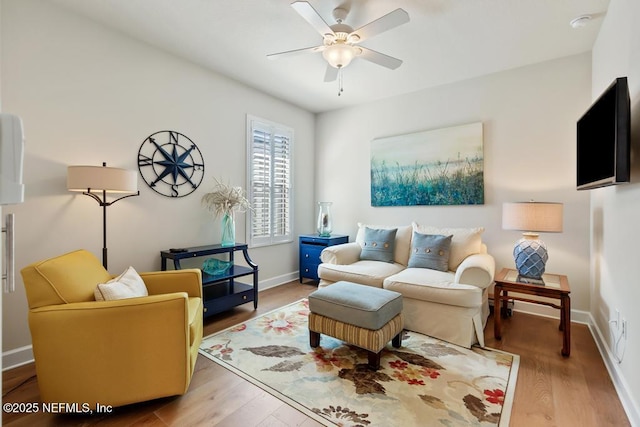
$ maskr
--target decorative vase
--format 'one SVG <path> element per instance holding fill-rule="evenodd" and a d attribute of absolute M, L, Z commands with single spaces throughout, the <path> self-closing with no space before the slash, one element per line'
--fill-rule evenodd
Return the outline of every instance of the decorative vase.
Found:
<path fill-rule="evenodd" d="M 317 231 L 320 237 L 329 237 L 332 231 L 332 217 L 330 208 L 333 202 L 318 202 L 319 207 L 319 211 L 317 225 Z"/>
<path fill-rule="evenodd" d="M 235 221 L 233 211 L 228 211 L 223 214 L 221 225 L 222 231 L 221 244 L 223 247 L 234 246 L 235 244 Z"/>
<path fill-rule="evenodd" d="M 520 276 L 528 278 L 541 279 L 545 271 L 545 266 L 548 259 L 548 252 L 545 243 L 538 239 L 538 235 L 534 233 L 525 233 L 524 237 L 518 240 L 515 245 L 513 252 L 516 266 Z"/>

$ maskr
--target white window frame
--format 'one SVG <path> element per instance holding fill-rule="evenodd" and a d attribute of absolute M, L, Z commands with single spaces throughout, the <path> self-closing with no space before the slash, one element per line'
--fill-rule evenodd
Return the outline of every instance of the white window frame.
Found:
<path fill-rule="evenodd" d="M 293 195 L 293 158 L 294 132 L 292 128 L 247 114 L 247 196 L 252 208 L 248 213 L 246 225 L 246 231 L 250 247 L 268 246 L 293 241 L 293 230 L 294 226 L 293 215 L 294 200 Z M 285 170 L 284 182 L 278 186 L 274 184 L 277 180 L 275 173 L 277 168 L 271 167 L 265 168 L 263 163 L 259 162 L 257 158 L 261 154 L 268 156 L 269 165 L 276 163 L 280 164 Z M 278 145 L 271 143 L 266 148 L 269 152 L 260 151 L 254 141 L 257 131 L 262 134 L 262 140 L 278 141 Z M 286 205 L 282 222 L 277 216 L 277 210 L 273 208 L 277 201 L 284 201 Z M 259 194 L 257 182 L 261 173 L 268 188 L 264 189 L 262 195 Z M 256 224 L 261 214 L 267 225 L 260 226 Z M 278 147 L 289 155 L 278 156 L 275 152 Z M 279 198 L 275 188 L 280 188 L 285 194 L 284 198 Z M 256 229 L 261 229 L 261 233 L 255 233 Z M 268 207 L 261 207 L 266 202 Z M 275 226 L 280 220 L 280 227 Z M 265 191 L 268 195 L 265 201 Z"/>

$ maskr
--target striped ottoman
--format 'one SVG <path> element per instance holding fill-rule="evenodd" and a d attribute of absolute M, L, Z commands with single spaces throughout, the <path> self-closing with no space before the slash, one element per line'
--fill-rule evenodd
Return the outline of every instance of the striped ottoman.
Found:
<path fill-rule="evenodd" d="M 395 348 L 401 347 L 401 333 L 403 328 L 402 305 L 402 294 L 396 292 L 369 286 L 340 281 L 312 293 L 308 296 L 310 313 L 308 318 L 310 337 L 310 345 L 314 348 L 320 345 L 320 334 L 328 335 L 367 350 L 369 367 L 376 370 L 380 367 L 380 357 L 381 351 L 390 340 Z"/>

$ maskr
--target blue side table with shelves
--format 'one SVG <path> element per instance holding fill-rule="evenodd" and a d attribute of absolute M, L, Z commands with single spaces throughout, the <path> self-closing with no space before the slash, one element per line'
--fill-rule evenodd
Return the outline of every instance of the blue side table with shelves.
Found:
<path fill-rule="evenodd" d="M 332 235 L 328 237 L 321 237 L 316 234 L 299 235 L 299 282 L 303 283 L 303 278 L 307 278 L 315 281 L 319 280 L 317 273 L 318 266 L 321 262 L 320 255 L 323 249 L 329 246 L 348 243 L 349 235 Z"/>
<path fill-rule="evenodd" d="M 225 254 L 230 262 L 234 263 L 234 255 L 235 251 L 241 251 L 248 267 L 234 264 L 226 271 L 218 275 L 213 275 L 202 272 L 203 301 L 205 318 L 212 315 L 225 311 L 242 304 L 253 301 L 254 309 L 258 306 L 258 265 L 251 260 L 248 253 L 248 244 L 238 243 L 232 246 L 212 245 L 186 248 L 179 251 L 171 250 L 161 250 L 161 270 L 165 271 L 167 267 L 167 260 L 172 260 L 176 270 L 181 269 L 181 260 L 204 256 Z M 241 282 L 235 279 L 252 276 L 252 284 Z"/>

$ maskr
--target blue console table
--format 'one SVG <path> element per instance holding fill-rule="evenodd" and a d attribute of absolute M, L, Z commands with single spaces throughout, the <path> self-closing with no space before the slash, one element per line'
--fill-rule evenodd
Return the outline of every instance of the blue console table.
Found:
<path fill-rule="evenodd" d="M 167 260 L 172 260 L 176 270 L 181 269 L 181 260 L 205 256 L 225 254 L 230 262 L 234 262 L 234 252 L 241 251 L 249 267 L 234 264 L 225 272 L 219 275 L 212 275 L 202 272 L 204 318 L 252 301 L 255 310 L 258 304 L 258 265 L 253 262 L 249 256 L 247 244 L 239 243 L 232 246 L 212 245 L 186 248 L 178 250 L 161 250 L 161 268 L 164 272 L 167 268 Z M 248 284 L 236 280 L 237 278 L 252 276 L 252 283 Z"/>

